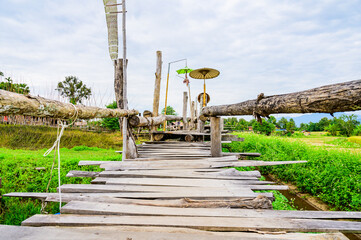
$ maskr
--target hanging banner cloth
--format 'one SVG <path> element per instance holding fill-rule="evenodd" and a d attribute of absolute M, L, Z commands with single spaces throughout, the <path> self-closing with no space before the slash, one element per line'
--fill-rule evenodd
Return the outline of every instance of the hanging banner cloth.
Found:
<path fill-rule="evenodd" d="M 108 40 L 109 52 L 111 60 L 115 60 L 118 59 L 118 30 L 117 11 L 118 13 L 117 6 L 117 0 L 103 0 L 105 10 L 107 27 L 108 31 Z"/>

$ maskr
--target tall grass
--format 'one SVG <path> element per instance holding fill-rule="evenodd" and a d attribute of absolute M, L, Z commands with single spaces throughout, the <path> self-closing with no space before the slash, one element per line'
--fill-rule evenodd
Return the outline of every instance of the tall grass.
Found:
<path fill-rule="evenodd" d="M 2 188 L 0 188 L 0 193 L 3 194 L 11 192 L 45 192 L 50 176 L 50 172 L 53 160 L 53 154 L 43 158 L 44 149 L 35 151 L 22 149 L 16 150 L 0 148 L 0 176 L 2 179 Z M 62 184 L 71 184 L 90 183 L 91 178 L 67 178 L 66 174 L 71 170 L 101 171 L 98 166 L 78 166 L 79 160 L 112 160 L 114 161 L 121 160 L 121 154 L 117 153 L 111 149 L 102 149 L 94 147 L 79 146 L 72 149 L 61 148 L 61 180 Z M 41 205 L 40 200 L 3 197 L 0 200 L 0 224 L 20 225 L 23 220 L 35 214 L 40 213 Z M 52 180 L 49 188 L 49 192 L 55 192 L 58 185 L 57 178 L 57 170 L 55 169 L 52 176 Z M 59 212 L 59 208 L 58 204 L 48 204 L 46 211 L 53 214 Z M 40 167 L 46 168 L 45 169 L 37 170 Z"/>
<path fill-rule="evenodd" d="M 53 145 L 57 135 L 57 129 L 43 126 L 28 126 L 6 125 L 0 125 L 0 147 L 3 147 L 15 149 L 36 149 L 47 148 Z M 120 132 L 112 133 L 99 133 L 87 132 L 71 129 L 66 129 L 62 137 L 61 144 L 62 147 L 70 148 L 81 145 L 90 147 L 109 148 L 120 148 L 122 145 L 122 141 Z"/>
<path fill-rule="evenodd" d="M 244 142 L 233 142 L 230 146 L 231 152 L 259 152 L 263 155 L 259 159 L 269 161 L 304 160 L 309 162 L 305 164 L 300 164 L 266 167 L 261 168 L 262 173 L 271 173 L 283 180 L 291 182 L 297 186 L 300 190 L 311 194 L 318 197 L 325 202 L 339 210 L 346 210 L 361 211 L 361 155 L 338 149 L 333 150 L 328 148 L 318 147 L 308 145 L 300 141 L 294 141 L 292 142 L 280 137 L 269 137 L 255 134 L 239 133 L 238 136 L 246 138 Z"/>

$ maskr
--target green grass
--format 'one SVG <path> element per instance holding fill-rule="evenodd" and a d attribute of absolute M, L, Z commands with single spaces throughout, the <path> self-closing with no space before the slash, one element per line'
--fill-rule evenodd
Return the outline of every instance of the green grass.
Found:
<path fill-rule="evenodd" d="M 335 147 L 348 148 L 361 148 L 361 145 L 357 143 L 349 141 L 349 139 L 347 138 L 337 138 L 331 141 L 326 141 L 327 144 L 331 144 L 337 146 Z"/>
<path fill-rule="evenodd" d="M 47 148 L 53 145 L 57 135 L 57 129 L 43 126 L 28 126 L 6 125 L 0 124 L 0 147 L 15 149 L 29 149 L 33 150 Z M 101 133 L 89 132 L 72 129 L 66 129 L 63 134 L 61 146 L 63 147 L 70 148 L 82 145 L 90 147 L 109 148 L 121 148 L 122 142 L 120 132 L 108 133 Z"/>
<path fill-rule="evenodd" d="M 11 192 L 45 192 L 50 175 L 50 171 L 53 160 L 53 152 L 46 157 L 42 157 L 46 149 L 38 150 L 10 149 L 0 148 L 0 176 L 2 179 L 2 188 L 0 188 L 0 193 L 3 194 Z M 117 153 L 112 149 L 103 149 L 95 147 L 78 146 L 71 149 L 61 148 L 61 180 L 62 184 L 78 184 L 82 183 L 86 184 L 90 183 L 91 178 L 67 178 L 66 174 L 71 170 L 101 171 L 98 166 L 78 166 L 79 160 L 121 160 L 121 154 Z M 37 213 L 40 213 L 41 205 L 41 201 L 32 199 L 24 199 L 3 197 L 0 201 L 0 224 L 5 224 L 18 225 L 27 218 Z M 48 192 L 55 192 L 58 185 L 57 178 L 57 169 L 53 171 L 52 181 Z M 51 203 L 47 205 L 46 211 L 53 214 L 59 212 L 59 208 L 58 203 Z M 45 170 L 36 170 L 37 167 L 45 167 Z"/>
<path fill-rule="evenodd" d="M 275 175 L 280 179 L 290 182 L 297 186 L 299 190 L 306 192 L 321 199 L 335 209 L 340 210 L 344 210 L 361 211 L 361 154 L 337 149 L 333 149 L 322 147 L 311 146 L 301 141 L 290 141 L 282 137 L 269 137 L 255 134 L 239 133 L 238 136 L 246 138 L 244 142 L 236 142 L 229 144 L 232 152 L 260 152 L 262 156 L 256 159 L 271 161 L 302 160 L 308 160 L 307 164 L 298 164 L 268 167 L 260 167 L 262 173 L 271 173 Z"/>

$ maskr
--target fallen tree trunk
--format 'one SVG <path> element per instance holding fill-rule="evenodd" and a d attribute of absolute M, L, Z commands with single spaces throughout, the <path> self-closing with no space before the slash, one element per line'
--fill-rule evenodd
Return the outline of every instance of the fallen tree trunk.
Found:
<path fill-rule="evenodd" d="M 22 115 L 38 117 L 47 117 L 63 119 L 72 119 L 77 115 L 77 119 L 91 119 L 98 118 L 121 117 L 126 117 L 138 114 L 138 111 L 134 110 L 112 109 L 106 109 L 95 107 L 90 107 L 82 105 L 73 105 L 69 103 L 63 103 L 59 101 L 46 99 L 45 98 L 27 95 L 18 94 L 16 93 L 3 90 L 0 90 L 0 115 Z M 75 114 L 77 110 L 78 114 Z"/>
<path fill-rule="evenodd" d="M 135 116 L 130 117 L 128 121 L 130 126 L 135 127 L 155 126 L 159 125 L 164 123 L 164 121 L 180 121 L 184 118 L 182 116 L 166 115 L 162 115 L 155 117 L 142 117 L 134 115 Z"/>
<path fill-rule="evenodd" d="M 259 118 L 260 116 L 265 117 L 269 116 L 270 114 L 283 113 L 331 113 L 331 115 L 336 112 L 352 111 L 361 110 L 361 80 L 356 80 L 343 83 L 328 85 L 304 91 L 280 95 L 265 96 L 261 93 L 257 99 L 234 104 L 204 107 L 201 113 L 203 118 L 207 116 L 247 115 L 254 115 Z"/>

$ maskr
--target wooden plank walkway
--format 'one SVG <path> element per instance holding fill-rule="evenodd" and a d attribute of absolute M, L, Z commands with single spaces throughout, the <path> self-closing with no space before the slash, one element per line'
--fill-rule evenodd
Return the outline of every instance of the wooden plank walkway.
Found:
<path fill-rule="evenodd" d="M 121 236 L 131 239 L 330 239 L 347 239 L 337 231 L 361 233 L 361 221 L 350 221 L 346 219 L 361 219 L 361 212 L 283 211 L 272 210 L 273 193 L 258 193 L 254 190 L 286 190 L 287 186 L 276 185 L 268 181 L 261 181 L 259 171 L 239 171 L 227 167 L 242 166 L 267 166 L 298 163 L 303 165 L 305 161 L 266 162 L 253 160 L 237 160 L 240 155 L 230 154 L 215 158 L 209 157 L 210 145 L 204 143 L 158 142 L 144 144 L 139 147 L 140 158 L 122 162 L 116 161 L 81 161 L 78 165 L 98 165 L 105 171 L 97 172 L 71 171 L 67 177 L 93 177 L 92 184 L 66 184 L 61 186 L 62 201 L 66 203 L 61 210 L 61 215 L 45 215 L 39 214 L 29 218 L 22 223 L 24 227 L 0 226 L 0 230 L 10 239 L 14 236 L 36 238 L 45 235 L 55 240 L 60 233 L 70 239 L 75 236 L 84 239 L 111 239 Z M 3 195 L 10 197 L 31 197 L 54 202 L 59 201 L 59 193 L 10 193 Z M 260 156 L 256 153 L 246 153 L 242 156 Z M 319 232 L 319 234 L 310 234 L 306 232 Z"/>

